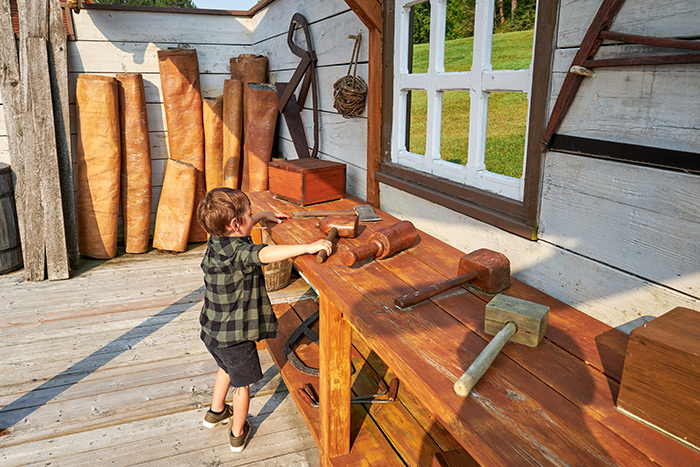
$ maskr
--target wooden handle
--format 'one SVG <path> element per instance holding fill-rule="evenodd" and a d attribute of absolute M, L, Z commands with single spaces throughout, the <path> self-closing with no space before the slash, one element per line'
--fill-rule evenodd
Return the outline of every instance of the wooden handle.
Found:
<path fill-rule="evenodd" d="M 323 217 L 335 215 L 344 215 L 355 216 L 358 214 L 354 210 L 334 211 L 327 210 L 323 211 L 313 211 L 293 212 L 293 216 L 301 218 L 306 217 Z"/>
<path fill-rule="evenodd" d="M 504 326 L 494 337 L 462 376 L 458 379 L 454 385 L 454 391 L 459 395 L 467 398 L 474 387 L 493 362 L 500 352 L 503 347 L 509 340 L 517 330 L 517 325 L 513 322 L 509 320 Z"/>
<path fill-rule="evenodd" d="M 316 258 L 316 262 L 320 264 L 321 263 L 322 263 L 326 260 L 328 256 L 325 250 L 320 250 L 322 251 L 319 251 Z M 327 239 L 327 240 L 331 242 L 337 237 L 338 233 L 338 231 L 336 227 L 331 227 L 328 234 Z"/>
<path fill-rule="evenodd" d="M 347 250 L 341 253 L 341 259 L 343 263 L 347 266 L 353 266 L 357 262 L 376 255 L 380 250 L 380 245 L 374 242 L 360 246 L 352 250 Z"/>
<path fill-rule="evenodd" d="M 477 274 L 474 270 L 467 273 L 456 277 L 404 295 L 395 299 L 395 305 L 400 308 L 407 308 L 441 293 L 452 288 L 466 283 L 476 278 Z"/>

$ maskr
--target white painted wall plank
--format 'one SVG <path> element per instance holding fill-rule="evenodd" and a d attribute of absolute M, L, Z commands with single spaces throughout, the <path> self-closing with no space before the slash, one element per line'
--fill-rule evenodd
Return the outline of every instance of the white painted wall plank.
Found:
<path fill-rule="evenodd" d="M 170 42 L 194 46 L 196 44 L 227 44 L 250 45 L 252 37 L 251 25 L 252 19 L 244 17 L 156 12 L 101 10 L 90 10 L 83 14 L 72 14 L 77 41 L 128 42 Z"/>
<path fill-rule="evenodd" d="M 350 10 L 348 6 L 344 1 L 332 0 L 325 0 L 309 2 L 301 2 L 297 0 L 276 0 L 255 15 L 251 22 L 252 36 L 252 43 L 257 47 L 258 43 L 278 35 L 287 34 L 292 16 L 296 13 L 301 13 L 311 25 L 312 32 L 316 23 Z"/>

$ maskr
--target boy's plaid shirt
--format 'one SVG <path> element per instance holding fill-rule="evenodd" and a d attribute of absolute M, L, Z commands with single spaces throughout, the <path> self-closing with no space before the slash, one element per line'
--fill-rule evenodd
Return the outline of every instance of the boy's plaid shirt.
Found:
<path fill-rule="evenodd" d="M 256 341 L 264 339 L 278 337 L 278 324 L 265 288 L 264 277 L 258 253 L 266 244 L 254 244 L 251 237 L 219 237 L 212 235 L 208 239 L 207 249 L 201 267 L 204 273 L 205 291 L 204 304 L 200 315 L 201 339 L 208 345 L 215 347 L 227 347 L 246 340 Z"/>

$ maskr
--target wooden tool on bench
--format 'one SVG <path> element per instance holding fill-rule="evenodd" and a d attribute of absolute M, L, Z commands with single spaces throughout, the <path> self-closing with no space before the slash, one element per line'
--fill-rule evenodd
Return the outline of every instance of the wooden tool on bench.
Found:
<path fill-rule="evenodd" d="M 358 225 L 358 216 L 354 215 L 350 216 L 327 216 L 316 225 L 325 234 L 327 234 L 327 240 L 333 242 L 336 237 L 347 238 L 352 238 L 357 235 Z M 321 250 L 317 255 L 316 259 L 317 263 L 323 263 L 327 258 L 326 250 Z"/>
<path fill-rule="evenodd" d="M 352 210 L 324 210 L 310 211 L 294 212 L 293 215 L 295 218 L 310 217 L 324 217 L 334 215 L 355 215 L 359 216 L 359 222 L 374 222 L 383 220 L 376 213 L 371 205 L 355 205 Z"/>
<path fill-rule="evenodd" d="M 486 305 L 485 314 L 485 333 L 496 335 L 454 385 L 454 390 L 459 396 L 467 397 L 479 380 L 491 365 L 503 347 L 509 340 L 515 342 L 532 347 L 537 347 L 545 334 L 547 327 L 549 307 L 535 303 L 500 294 L 494 298 Z"/>
<path fill-rule="evenodd" d="M 486 249 L 479 249 L 461 257 L 460 259 L 457 277 L 447 280 L 399 297 L 394 301 L 396 306 L 400 308 L 406 308 L 432 297 L 452 288 L 468 283 L 481 291 L 492 294 L 500 293 L 510 286 L 510 264 L 508 258 L 501 253 Z"/>
<path fill-rule="evenodd" d="M 341 261 L 347 266 L 352 266 L 357 262 L 373 256 L 377 259 L 382 259 L 387 257 L 394 253 L 410 247 L 414 245 L 418 237 L 417 231 L 411 222 L 404 220 L 384 229 L 379 230 L 371 234 L 368 239 L 366 244 L 351 250 L 347 250 L 341 253 Z"/>

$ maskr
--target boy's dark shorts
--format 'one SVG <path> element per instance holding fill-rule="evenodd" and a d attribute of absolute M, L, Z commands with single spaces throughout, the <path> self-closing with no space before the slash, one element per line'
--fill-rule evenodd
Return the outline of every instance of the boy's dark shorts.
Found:
<path fill-rule="evenodd" d="M 226 372 L 230 378 L 230 386 L 235 388 L 248 386 L 262 379 L 263 376 L 257 350 L 256 343 L 252 341 L 245 341 L 228 347 L 218 348 L 204 344 L 208 350 L 212 355 L 218 366 Z"/>

